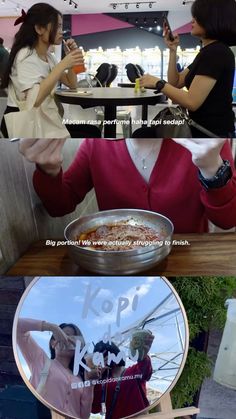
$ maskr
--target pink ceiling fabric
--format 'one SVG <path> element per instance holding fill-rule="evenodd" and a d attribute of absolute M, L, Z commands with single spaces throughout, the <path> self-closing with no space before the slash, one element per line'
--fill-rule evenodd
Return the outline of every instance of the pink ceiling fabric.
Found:
<path fill-rule="evenodd" d="M 77 15 L 72 15 L 72 36 L 88 34 L 107 31 L 120 29 L 133 27 L 133 25 L 103 14 L 79 14 Z"/>
<path fill-rule="evenodd" d="M 191 28 L 192 28 L 191 22 L 190 22 L 188 23 L 187 23 L 184 25 L 174 30 L 174 32 L 177 32 L 179 34 L 184 34 L 189 33 L 191 32 Z"/>
<path fill-rule="evenodd" d="M 19 26 L 15 27 L 14 24 L 15 21 L 17 17 L 1 17 L 0 20 L 0 35 L 4 40 L 4 44 L 7 48 L 11 48 L 14 39 L 15 33 L 19 30 Z"/>

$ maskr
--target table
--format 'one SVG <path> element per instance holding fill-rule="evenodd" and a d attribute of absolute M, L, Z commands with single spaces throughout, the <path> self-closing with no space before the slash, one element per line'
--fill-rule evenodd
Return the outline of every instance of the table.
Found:
<path fill-rule="evenodd" d="M 116 138 L 116 110 L 117 106 L 138 105 L 142 105 L 142 121 L 145 121 L 142 125 L 147 126 L 146 123 L 148 115 L 148 105 L 154 105 L 164 101 L 166 96 L 161 93 L 156 94 L 151 90 L 147 90 L 144 92 L 134 92 L 134 89 L 129 88 L 109 87 L 100 87 L 96 88 L 88 88 L 87 91 L 91 91 L 93 94 L 86 96 L 81 96 L 72 91 L 61 90 L 57 90 L 55 94 L 60 101 L 64 103 L 76 105 L 80 105 L 82 108 L 100 106 L 104 106 L 104 138 Z"/>
<path fill-rule="evenodd" d="M 129 82 L 131 83 L 128 82 L 126 83 L 118 83 L 118 87 L 126 88 L 124 87 L 130 88 L 134 88 L 135 87 L 135 83 Z"/>
<path fill-rule="evenodd" d="M 203 234 L 174 234 L 174 240 L 187 240 L 190 246 L 173 246 L 172 250 L 169 256 L 159 264 L 147 271 L 138 274 L 142 276 L 150 275 L 181 276 L 227 276 L 236 275 L 236 233 L 205 233 Z M 53 276 L 61 275 L 65 276 L 70 275 L 90 275 L 92 274 L 82 269 L 69 258 L 66 247 L 51 247 L 45 246 L 45 241 L 38 241 L 30 246 L 28 250 L 6 274 L 10 276 Z"/>

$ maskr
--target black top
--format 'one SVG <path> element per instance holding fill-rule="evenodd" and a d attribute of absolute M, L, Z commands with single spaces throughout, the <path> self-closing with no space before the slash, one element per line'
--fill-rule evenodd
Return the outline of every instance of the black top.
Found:
<path fill-rule="evenodd" d="M 193 120 L 212 132 L 219 136 L 228 136 L 229 134 L 234 132 L 234 114 L 232 108 L 232 94 L 235 64 L 234 54 L 229 47 L 220 42 L 216 41 L 202 48 L 191 65 L 188 67 L 190 71 L 185 78 L 185 86 L 189 89 L 195 75 L 205 75 L 217 80 L 215 85 L 202 105 L 195 111 L 189 111 L 189 115 Z"/>

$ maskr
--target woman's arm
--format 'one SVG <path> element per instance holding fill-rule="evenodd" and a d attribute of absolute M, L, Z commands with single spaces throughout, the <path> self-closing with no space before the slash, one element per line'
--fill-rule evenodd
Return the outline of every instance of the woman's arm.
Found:
<path fill-rule="evenodd" d="M 184 87 L 185 85 L 185 78 L 189 71 L 189 69 L 187 68 L 180 72 L 177 71 L 176 60 L 176 53 L 173 53 L 170 51 L 169 61 L 167 77 L 168 83 L 174 87 L 178 88 L 179 89 Z"/>
<path fill-rule="evenodd" d="M 77 75 L 74 73 L 73 68 L 69 68 L 68 72 L 64 72 L 61 77 L 60 80 L 63 84 L 71 88 L 76 88 L 77 86 Z M 81 49 L 79 49 L 75 41 L 72 38 L 62 42 L 64 42 L 64 51 L 67 56 L 71 51 L 76 50 L 79 52 L 80 56 L 80 62 L 79 64 L 84 66 L 84 59 L 83 54 Z"/>
<path fill-rule="evenodd" d="M 45 360 L 47 356 L 43 350 L 36 342 L 32 337 L 30 331 L 42 331 L 42 327 L 43 323 L 42 321 L 33 319 L 19 318 L 17 324 L 17 343 L 26 361 L 31 372 L 32 372 L 34 368 L 36 362 L 39 366 L 41 365 L 43 367 Z"/>
<path fill-rule="evenodd" d="M 62 140 L 48 139 L 33 140 L 31 139 L 25 139 L 20 141 L 20 151 L 28 160 L 37 164 L 37 167 L 33 177 L 33 181 L 36 192 L 42 201 L 50 216 L 62 216 L 73 211 L 76 207 L 84 198 L 88 192 L 92 189 L 93 185 L 90 169 L 88 142 L 92 143 L 92 139 L 83 142 L 80 147 L 78 152 L 73 162 L 64 174 L 61 168 L 62 160 L 62 150 L 63 144 Z"/>
<path fill-rule="evenodd" d="M 146 381 L 150 379 L 152 374 L 152 369 L 151 360 L 147 353 L 149 352 L 155 337 L 154 336 L 151 331 L 143 329 L 141 330 L 135 331 L 132 335 L 130 343 L 130 350 L 132 355 L 135 355 L 138 351 L 138 362 L 131 367 L 127 368 L 126 375 L 139 375 L 139 377 L 133 377 Z"/>
<path fill-rule="evenodd" d="M 204 102 L 225 70 L 225 67 L 234 69 L 234 60 L 232 52 L 226 48 L 223 44 L 214 43 L 210 48 L 203 48 L 199 54 L 198 59 L 196 56 L 197 64 L 197 68 L 195 74 L 188 91 L 180 89 L 185 85 L 185 78 L 189 70 L 190 69 L 185 70 L 179 77 L 175 72 L 174 67 L 175 51 L 171 51 L 171 45 L 168 44 L 170 51 L 170 62 L 172 70 L 168 74 L 172 75 L 162 90 L 163 93 L 167 96 L 175 103 L 177 103 L 191 111 L 196 111 Z M 140 80 L 140 87 L 149 87 L 154 88 L 159 78 L 146 74 Z"/>
<path fill-rule="evenodd" d="M 179 38 L 178 34 L 174 33 L 174 40 L 172 41 L 169 40 L 169 33 L 168 29 L 164 27 L 163 29 L 164 35 L 164 39 L 166 44 L 169 49 L 169 60 L 168 64 L 167 77 L 168 83 L 174 87 L 179 88 L 180 88 L 184 87 L 185 83 L 185 78 L 189 71 L 188 67 L 184 70 L 180 72 L 177 71 L 177 48 L 179 44 Z"/>
<path fill-rule="evenodd" d="M 65 85 L 71 89 L 75 89 L 77 86 L 77 76 L 74 72 L 73 69 L 69 69 L 68 72 L 64 72 L 61 77 L 60 79 L 61 83 Z"/>
<path fill-rule="evenodd" d="M 200 197 L 205 208 L 206 214 L 209 220 L 222 229 L 229 229 L 236 226 L 236 171 L 234 167 L 234 163 L 230 144 L 229 140 L 217 139 L 205 139 L 172 139 L 177 143 L 188 149 L 192 156 L 193 163 L 195 164 L 206 179 L 210 179 L 214 177 L 217 171 L 221 166 L 224 160 L 228 160 L 230 163 L 232 171 L 232 176 L 224 186 L 207 190 L 205 190 L 203 186 Z"/>
<path fill-rule="evenodd" d="M 229 141 L 222 139 L 218 138 L 210 139 L 173 139 L 173 141 L 181 145 L 187 149 L 191 153 L 193 162 L 198 168 L 202 174 L 206 178 L 212 178 L 223 163 L 223 160 L 221 156 L 221 152 L 225 143 Z"/>
<path fill-rule="evenodd" d="M 78 49 L 74 49 L 64 57 L 64 59 L 54 67 L 50 74 L 40 83 L 40 87 L 38 95 L 35 102 L 35 107 L 39 107 L 46 98 L 51 92 L 54 88 L 58 81 L 60 80 L 64 83 L 70 87 L 76 87 L 75 79 L 74 75 L 72 78 L 72 72 L 69 73 L 69 77 L 65 72 L 65 70 L 81 64 L 81 51 Z"/>
<path fill-rule="evenodd" d="M 139 361 L 135 364 L 132 366 L 127 368 L 125 373 L 126 377 L 128 375 L 132 375 L 134 379 L 139 379 L 145 381 L 149 381 L 151 377 L 153 372 L 152 367 L 150 356 L 146 355 L 143 360 Z"/>
<path fill-rule="evenodd" d="M 60 173 L 63 159 L 62 150 L 66 140 L 64 139 L 22 139 L 19 144 L 19 150 L 22 155 L 30 162 L 37 164 L 37 167 L 44 173 L 52 177 L 56 177 Z"/>
<path fill-rule="evenodd" d="M 196 111 L 204 102 L 216 83 L 216 79 L 206 76 L 200 75 L 196 75 L 193 80 L 188 91 L 185 91 L 173 86 L 167 82 L 161 92 L 169 98 L 175 103 L 177 103 L 191 111 Z M 155 88 L 157 81 L 161 79 L 148 74 L 147 74 L 140 78 L 140 87 L 146 87 Z M 182 76 L 186 75 L 188 71 L 184 70 Z M 183 82 L 181 80 L 180 84 Z"/>
<path fill-rule="evenodd" d="M 69 336 L 65 334 L 61 328 L 57 325 L 56 324 L 44 321 L 32 319 L 19 318 L 18 320 L 17 327 L 17 339 L 21 340 L 24 339 L 28 339 L 30 336 L 30 332 L 33 331 L 38 331 L 42 332 L 47 331 L 52 332 L 56 343 L 60 343 L 66 345 L 70 343 L 74 344 L 74 340 Z M 42 349 L 35 343 L 36 347 L 41 349 L 40 350 L 42 351 Z M 35 355 L 32 350 L 32 355 L 35 359 Z"/>
<path fill-rule="evenodd" d="M 204 102 L 215 85 L 217 80 L 207 76 L 200 75 L 196 75 L 193 80 L 188 91 L 185 91 L 181 89 L 175 88 L 166 83 L 165 88 L 161 91 L 168 96 L 174 103 L 177 103 L 191 111 L 196 111 Z M 186 73 L 184 70 L 185 76 L 188 71 Z"/>

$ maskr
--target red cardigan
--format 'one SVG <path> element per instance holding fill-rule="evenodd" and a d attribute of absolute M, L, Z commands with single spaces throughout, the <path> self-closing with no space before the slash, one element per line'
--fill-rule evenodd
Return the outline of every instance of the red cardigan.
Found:
<path fill-rule="evenodd" d="M 105 210 L 119 208 L 136 208 L 154 211 L 163 214 L 172 220 L 176 233 L 199 233 L 208 231 L 208 219 L 221 228 L 227 229 L 236 226 L 236 175 L 234 168 L 232 153 L 229 142 L 224 145 L 221 154 L 223 159 L 229 160 L 234 171 L 234 177 L 223 188 L 205 191 L 198 179 L 198 169 L 192 162 L 192 157 L 189 151 L 169 138 L 164 140 L 148 184 L 145 181 L 137 170 L 130 156 L 126 146 L 125 140 L 85 139 L 81 145 L 72 164 L 65 173 L 61 171 L 56 178 L 43 173 L 40 169 L 36 169 L 33 179 L 34 186 L 36 191 L 50 215 L 55 217 L 64 215 L 73 211 L 84 198 L 88 191 L 94 187 L 98 204 L 100 210 Z"/>
<path fill-rule="evenodd" d="M 112 419 L 118 419 L 132 415 L 140 412 L 149 405 L 146 395 L 146 381 L 150 380 L 153 371 L 150 358 L 147 355 L 143 360 L 138 362 L 132 366 L 128 367 L 123 375 L 124 379 L 120 384 L 120 388 L 112 414 Z M 117 383 L 111 381 L 105 385 L 105 395 L 106 413 L 109 414 Z M 92 409 L 92 413 L 101 413 L 102 391 L 102 384 L 97 384 L 94 388 L 94 395 Z M 142 378 L 134 378 L 137 374 L 142 376 Z"/>

